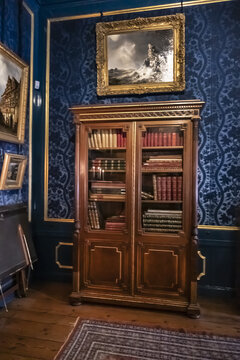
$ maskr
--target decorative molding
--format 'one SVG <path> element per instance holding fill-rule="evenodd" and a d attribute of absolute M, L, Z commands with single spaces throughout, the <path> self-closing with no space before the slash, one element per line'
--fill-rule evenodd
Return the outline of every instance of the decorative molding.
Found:
<path fill-rule="evenodd" d="M 59 268 L 64 269 L 73 269 L 73 266 L 71 265 L 63 265 L 60 263 L 58 255 L 59 249 L 62 246 L 73 246 L 73 243 L 71 243 L 59 242 L 55 249 L 55 261 Z"/>
<path fill-rule="evenodd" d="M 47 19 L 53 22 L 57 22 L 73 20 L 91 18 L 105 16 L 120 15 L 122 14 L 135 13 L 153 11 L 168 9 L 175 8 L 181 8 L 181 6 L 186 7 L 192 6 L 212 4 L 218 4 L 218 3 L 234 1 L 235 0 L 193 0 L 191 1 L 183 1 L 182 6 L 180 2 L 165 4 L 152 6 L 133 8 L 117 10 L 112 11 L 108 11 L 100 13 L 92 13 L 80 15 L 63 16 L 61 17 L 51 18 Z"/>
<path fill-rule="evenodd" d="M 231 231 L 239 231 L 240 229 L 240 227 L 232 226 L 223 226 L 207 225 L 200 225 L 199 224 L 198 229 L 215 230 L 219 230 L 224 231 L 222 230 Z"/>
<path fill-rule="evenodd" d="M 25 2 L 23 2 L 23 5 L 26 10 L 29 14 L 31 18 L 31 35 L 30 56 L 30 69 L 29 76 L 30 74 L 29 85 L 29 139 L 29 145 L 28 166 L 28 221 L 31 222 L 32 212 L 32 137 L 33 115 L 33 73 L 34 51 L 34 14 L 30 8 L 29 8 Z"/>

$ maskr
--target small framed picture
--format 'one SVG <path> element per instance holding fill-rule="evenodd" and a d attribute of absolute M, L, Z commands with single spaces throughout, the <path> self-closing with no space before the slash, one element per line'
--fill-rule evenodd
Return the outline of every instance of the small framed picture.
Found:
<path fill-rule="evenodd" d="M 141 18 L 119 21 L 96 23 L 96 29 L 97 51 L 97 92 L 99 96 L 125 94 L 139 94 L 157 92 L 170 92 L 183 91 L 185 88 L 185 16 L 182 14 L 164 16 L 149 18 Z"/>
<path fill-rule="evenodd" d="M 20 189 L 22 186 L 25 171 L 27 162 L 27 160 L 26 156 L 20 155 L 15 154 L 5 153 L 2 169 L 0 180 L 0 190 L 5 190 Z"/>

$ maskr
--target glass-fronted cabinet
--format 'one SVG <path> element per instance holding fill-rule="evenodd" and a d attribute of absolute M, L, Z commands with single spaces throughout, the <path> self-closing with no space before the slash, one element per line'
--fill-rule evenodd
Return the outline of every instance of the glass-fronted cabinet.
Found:
<path fill-rule="evenodd" d="M 88 130 L 88 223 L 91 229 L 95 230 L 116 231 L 126 230 L 126 208 L 125 204 L 126 200 L 126 141 L 127 133 L 121 128 L 92 128 Z"/>
<path fill-rule="evenodd" d="M 87 300 L 124 305 L 164 308 L 183 311 L 194 317 L 199 317 L 199 307 L 197 303 L 197 228 L 196 201 L 197 138 L 198 124 L 202 103 L 198 101 L 184 101 L 176 103 L 168 102 L 82 106 L 72 108 L 76 127 L 76 159 L 75 163 L 76 181 L 75 189 L 76 199 L 76 213 L 73 255 L 74 257 L 73 290 L 69 300 L 75 304 Z"/>

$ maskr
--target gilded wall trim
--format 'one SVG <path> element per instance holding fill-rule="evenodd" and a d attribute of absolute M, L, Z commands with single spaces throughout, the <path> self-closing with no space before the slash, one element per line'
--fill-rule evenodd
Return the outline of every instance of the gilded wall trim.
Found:
<path fill-rule="evenodd" d="M 152 11 L 167 9 L 176 8 L 181 8 L 181 3 L 179 2 L 175 2 L 177 3 L 172 3 L 152 6 L 142 7 L 136 8 L 124 9 L 112 11 L 108 11 L 100 13 L 87 14 L 81 15 L 77 15 L 61 17 L 54 18 L 48 19 L 52 22 L 56 22 L 72 20 L 87 18 L 89 18 L 100 17 L 101 15 L 106 16 L 118 15 L 130 13 L 134 13 Z M 201 5 L 220 3 L 234 1 L 232 0 L 193 0 L 191 1 L 183 1 L 182 5 L 184 6 L 182 7 Z"/>
<path fill-rule="evenodd" d="M 31 35 L 30 56 L 30 70 L 29 85 L 30 83 L 29 90 L 29 146 L 28 167 L 28 221 L 31 221 L 32 213 L 32 137 L 33 115 L 33 72 L 34 50 L 34 14 L 31 9 L 27 6 L 25 2 L 23 2 L 23 5 L 26 10 L 29 14 L 31 18 Z"/>

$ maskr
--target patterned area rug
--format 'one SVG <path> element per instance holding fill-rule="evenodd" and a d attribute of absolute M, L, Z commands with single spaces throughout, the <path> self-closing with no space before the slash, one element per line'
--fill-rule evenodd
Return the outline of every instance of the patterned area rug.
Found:
<path fill-rule="evenodd" d="M 89 320 L 80 321 L 79 319 L 73 331 L 55 358 L 55 360 L 144 360 L 158 359 L 169 360 L 181 359 L 185 360 L 190 359 L 213 360 L 217 359 L 236 360 L 240 360 L 240 339 L 206 335 L 185 333 L 181 332 L 128 325 Z"/>

